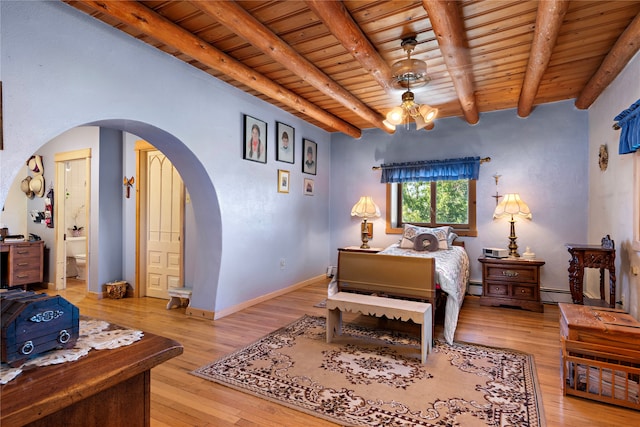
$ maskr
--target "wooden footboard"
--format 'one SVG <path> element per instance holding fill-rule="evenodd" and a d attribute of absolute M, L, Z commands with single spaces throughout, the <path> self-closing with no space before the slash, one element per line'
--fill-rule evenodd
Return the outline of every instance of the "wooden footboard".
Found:
<path fill-rule="evenodd" d="M 337 282 L 340 291 L 357 291 L 402 298 L 423 299 L 432 301 L 436 298 L 435 277 L 435 260 L 431 258 L 408 257 L 354 252 L 340 251 L 338 258 Z"/>
<path fill-rule="evenodd" d="M 338 268 L 336 278 L 339 291 L 356 292 L 399 298 L 425 301 L 433 304 L 432 317 L 432 326 L 434 323 L 437 298 L 435 279 L 435 260 L 431 258 L 409 257 L 368 253 L 340 251 L 338 257 Z"/>

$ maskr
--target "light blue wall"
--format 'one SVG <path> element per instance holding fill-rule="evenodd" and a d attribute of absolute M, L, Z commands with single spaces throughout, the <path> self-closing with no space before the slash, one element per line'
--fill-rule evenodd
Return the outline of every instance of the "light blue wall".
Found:
<path fill-rule="evenodd" d="M 570 101 L 537 106 L 527 119 L 518 119 L 515 109 L 481 114 L 480 123 L 472 127 L 459 118 L 438 119 L 432 131 L 420 131 L 400 129 L 392 136 L 376 129 L 366 131 L 359 141 L 338 133 L 333 136 L 331 155 L 332 169 L 330 222 L 332 228 L 331 247 L 359 244 L 359 218 L 350 216 L 351 208 L 361 195 L 371 195 L 382 211 L 382 217 L 374 221 L 374 238 L 370 245 L 383 247 L 399 240 L 399 235 L 385 235 L 386 186 L 380 183 L 380 171 L 372 171 L 372 166 L 387 163 L 472 156 L 491 157 L 491 162 L 482 164 L 477 185 L 477 215 L 478 237 L 463 238 L 471 260 L 471 280 L 481 281 L 481 269 L 477 259 L 481 254 L 481 247 L 508 247 L 509 223 L 505 220 L 492 220 L 495 203 L 495 173 L 502 175 L 499 182 L 499 193 L 518 192 L 534 213 L 532 221 L 520 220 L 515 225 L 520 254 L 528 247 L 547 263 L 542 270 L 541 287 L 568 290 L 568 253 L 564 245 L 569 242 L 584 242 L 587 233 L 588 169 L 588 139 L 587 112 L 577 110 Z M 337 262 L 333 253 L 332 262 Z"/>
<path fill-rule="evenodd" d="M 199 309 L 220 311 L 324 273 L 329 261 L 329 222 L 330 134 L 262 101 L 213 78 L 62 3 L 2 1 L 0 5 L 1 23 L 0 76 L 3 82 L 4 150 L 0 152 L 0 204 L 4 202 L 26 159 L 52 139 L 77 126 L 93 124 L 125 131 L 148 141 L 165 153 L 179 171 L 190 193 L 195 231 L 186 252 L 190 257 L 187 263 L 193 267 L 193 306 Z M 242 114 L 259 118 L 268 124 L 267 165 L 242 160 Z M 287 123 L 296 129 L 296 164 L 275 162 L 274 137 L 276 120 Z M 301 171 L 301 147 L 303 136 L 318 143 L 318 176 L 303 175 Z M 277 193 L 277 169 L 291 170 L 290 194 Z M 303 176 L 315 180 L 315 196 L 304 196 L 302 190 Z M 92 291 L 101 290 L 97 279 L 89 285 Z M 286 268 L 280 269 L 280 258 L 286 259 Z M 121 182 L 116 197 L 122 197 Z"/>
<path fill-rule="evenodd" d="M 622 111 L 628 108 L 640 98 L 640 53 L 636 53 L 634 58 L 589 109 L 589 221 L 588 243 L 598 243 L 602 236 L 610 234 L 616 245 L 616 251 L 617 301 L 624 301 L 624 308 L 632 314 L 636 319 L 640 319 L 640 275 L 633 273 L 633 268 L 640 268 L 640 244 L 633 248 L 634 236 L 633 223 L 640 224 L 640 203 L 637 198 L 640 193 L 640 173 L 634 172 L 634 168 L 640 168 L 640 154 L 618 155 L 620 131 L 612 129 L 613 119 Z M 598 164 L 599 147 L 603 144 L 608 145 L 609 165 L 606 171 L 601 171 Z M 594 269 L 588 269 L 590 285 L 587 290 L 593 297 L 598 295 L 599 277 Z M 640 229 L 634 239 L 640 240 Z"/>

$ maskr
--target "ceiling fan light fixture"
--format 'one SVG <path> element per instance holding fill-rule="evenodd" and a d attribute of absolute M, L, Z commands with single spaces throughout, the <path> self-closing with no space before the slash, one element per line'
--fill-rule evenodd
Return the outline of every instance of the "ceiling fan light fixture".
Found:
<path fill-rule="evenodd" d="M 438 109 L 434 107 L 432 107 L 426 104 L 422 104 L 419 108 L 419 112 L 422 117 L 427 123 L 433 121 L 437 115 L 438 111 Z"/>
<path fill-rule="evenodd" d="M 396 125 L 391 123 L 386 119 L 382 122 L 385 127 L 392 131 L 395 131 L 396 129 Z"/>
<path fill-rule="evenodd" d="M 402 95 L 402 102 L 400 106 L 395 107 L 387 113 L 385 122 L 394 126 L 394 127 L 406 121 L 408 127 L 409 118 L 412 118 L 416 123 L 416 128 L 421 129 L 425 127 L 434 120 L 439 110 L 426 104 L 416 104 L 414 95 L 411 91 L 411 87 L 418 87 L 422 86 L 428 82 L 427 69 L 426 62 L 419 60 L 411 59 L 411 52 L 415 49 L 417 42 L 415 38 L 411 37 L 403 40 L 401 45 L 407 55 L 406 59 L 395 62 L 391 68 L 393 80 L 393 85 L 407 89 Z"/>
<path fill-rule="evenodd" d="M 386 121 L 395 126 L 400 124 L 403 122 L 405 114 L 404 110 L 401 106 L 397 106 L 387 113 L 386 117 Z"/>

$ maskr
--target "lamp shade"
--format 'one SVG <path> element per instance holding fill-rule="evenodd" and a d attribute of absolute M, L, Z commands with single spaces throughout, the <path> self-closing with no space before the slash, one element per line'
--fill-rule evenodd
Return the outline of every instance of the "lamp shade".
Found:
<path fill-rule="evenodd" d="M 528 219 L 532 218 L 531 212 L 528 206 L 520 197 L 518 193 L 510 193 L 504 195 L 502 200 L 496 207 L 493 216 L 494 219 L 506 216 L 521 216 Z"/>
<path fill-rule="evenodd" d="M 375 204 L 370 196 L 362 196 L 359 200 L 353 207 L 351 212 L 351 216 L 355 216 L 367 218 L 380 217 L 380 211 L 379 207 Z"/>

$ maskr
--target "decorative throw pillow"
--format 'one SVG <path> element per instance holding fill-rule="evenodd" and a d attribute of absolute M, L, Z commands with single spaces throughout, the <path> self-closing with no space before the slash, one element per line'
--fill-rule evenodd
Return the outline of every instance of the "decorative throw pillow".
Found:
<path fill-rule="evenodd" d="M 439 227 L 433 228 L 416 226 L 411 224 L 405 224 L 402 239 L 400 243 L 400 248 L 410 249 L 414 249 L 415 239 L 419 234 L 429 233 L 434 235 L 437 237 L 439 244 L 439 249 L 449 249 L 449 245 L 447 240 L 449 233 L 452 228 L 448 226 Z"/>
<path fill-rule="evenodd" d="M 458 236 L 456 233 L 450 232 L 447 239 L 448 243 L 448 248 L 451 249 L 453 245 L 453 243 Z"/>
<path fill-rule="evenodd" d="M 414 242 L 414 249 L 418 251 L 437 251 L 439 248 L 439 243 L 438 239 L 434 234 L 430 233 L 422 233 L 415 237 Z"/>

